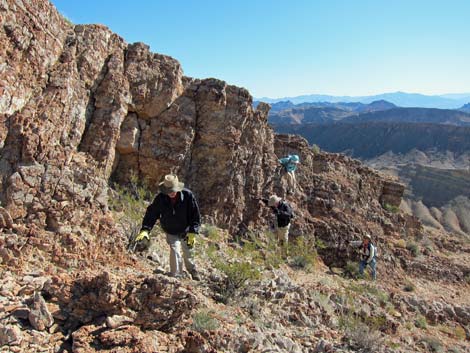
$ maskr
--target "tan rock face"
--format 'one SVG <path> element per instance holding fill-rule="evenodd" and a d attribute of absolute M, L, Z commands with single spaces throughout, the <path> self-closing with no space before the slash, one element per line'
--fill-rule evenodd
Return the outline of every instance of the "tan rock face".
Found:
<path fill-rule="evenodd" d="M 268 105 L 260 104 L 256 110 L 252 106 L 252 98 L 246 90 L 215 79 L 198 80 L 184 77 L 179 63 L 171 58 L 150 52 L 147 45 L 139 43 L 129 45 L 102 25 L 68 25 L 49 3 L 38 1 L 26 4 L 18 0 L 7 0 L 1 4 L 2 18 L 7 19 L 0 33 L 2 74 L 0 84 L 4 93 L 0 104 L 1 170 L 0 201 L 14 223 L 34 224 L 41 228 L 61 232 L 69 226 L 83 225 L 88 216 L 107 212 L 107 186 L 110 180 L 125 183 L 135 174 L 154 190 L 164 174 L 175 172 L 197 196 L 205 219 L 236 232 L 265 227 L 273 215 L 255 199 L 275 193 L 286 198 L 295 206 L 297 216 L 292 234 L 310 234 L 337 240 L 367 231 L 374 231 L 379 236 L 394 230 L 394 222 L 382 209 L 380 203 L 399 204 L 402 190 L 399 184 L 386 179 L 350 159 L 335 155 L 313 153 L 303 138 L 276 136 L 267 124 Z M 288 196 L 277 159 L 286 154 L 295 152 L 300 155 L 302 163 L 297 174 L 299 189 L 297 194 Z"/>

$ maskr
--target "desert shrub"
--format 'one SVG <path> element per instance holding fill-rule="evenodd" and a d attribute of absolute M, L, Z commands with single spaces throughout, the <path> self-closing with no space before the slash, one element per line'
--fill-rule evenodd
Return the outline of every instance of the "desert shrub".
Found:
<path fill-rule="evenodd" d="M 318 250 L 322 250 L 327 248 L 327 246 L 323 240 L 317 238 L 315 241 L 315 248 Z"/>
<path fill-rule="evenodd" d="M 268 269 L 275 268 L 279 268 L 280 265 L 285 262 L 282 255 L 282 250 L 276 237 L 274 233 L 270 232 L 264 233 L 262 238 L 258 237 L 254 234 L 251 234 L 251 243 L 253 247 L 253 254 L 257 250 L 259 254 L 254 256 L 264 267 Z M 247 244 L 246 245 L 251 246 Z"/>
<path fill-rule="evenodd" d="M 406 247 L 411 253 L 414 257 L 415 257 L 419 256 L 420 252 L 418 245 L 414 242 L 411 241 L 407 243 Z"/>
<path fill-rule="evenodd" d="M 465 340 L 466 338 L 466 333 L 464 328 L 459 325 L 455 326 L 439 325 L 439 327 L 438 327 L 441 332 L 445 333 L 451 337 L 454 337 L 460 340 Z"/>
<path fill-rule="evenodd" d="M 319 154 L 321 151 L 320 147 L 316 144 L 313 144 L 311 147 L 312 152 L 315 154 Z"/>
<path fill-rule="evenodd" d="M 61 15 L 61 16 L 66 23 L 72 26 L 74 25 L 72 21 L 66 16 L 62 14 Z"/>
<path fill-rule="evenodd" d="M 307 271 L 311 271 L 314 267 L 317 260 L 317 252 L 313 241 L 309 240 L 301 236 L 297 238 L 289 245 L 289 252 L 291 259 L 292 257 L 291 265 L 301 268 Z"/>
<path fill-rule="evenodd" d="M 389 296 L 386 292 L 379 289 L 373 285 L 367 284 L 365 284 L 351 283 L 348 288 L 348 290 L 354 293 L 360 294 L 362 295 L 366 295 L 372 298 L 375 298 L 378 302 L 378 303 L 383 305 L 387 304 L 389 300 Z"/>
<path fill-rule="evenodd" d="M 432 253 L 434 249 L 434 245 L 431 239 L 430 239 L 426 237 L 422 242 L 422 246 L 426 251 Z"/>
<path fill-rule="evenodd" d="M 443 351 L 443 347 L 441 342 L 437 339 L 435 337 L 427 336 L 423 338 L 420 341 L 424 343 L 429 351 L 430 352 L 434 352 L 438 353 Z"/>
<path fill-rule="evenodd" d="M 380 332 L 373 328 L 369 327 L 366 323 L 362 322 L 359 318 L 349 315 L 340 319 L 340 326 L 344 332 L 347 339 L 351 348 L 359 350 L 369 353 L 377 352 L 383 344 L 383 341 L 380 335 Z"/>
<path fill-rule="evenodd" d="M 404 248 L 402 249 L 406 248 L 406 241 L 404 239 L 400 239 L 395 242 L 395 246 L 398 248 Z"/>
<path fill-rule="evenodd" d="M 219 300 L 224 303 L 228 303 L 232 299 L 244 288 L 245 288 L 249 281 L 257 279 L 260 277 L 260 271 L 258 267 L 253 265 L 252 261 L 238 260 L 238 258 L 228 257 L 233 259 L 232 263 L 225 260 L 227 257 L 223 258 L 219 258 L 214 263 L 215 267 L 225 275 L 224 280 L 219 285 L 218 291 L 220 295 Z"/>
<path fill-rule="evenodd" d="M 358 263 L 351 261 L 347 261 L 347 262 L 344 268 L 344 274 L 352 278 L 358 278 L 360 275 L 359 271 L 359 267 Z"/>
<path fill-rule="evenodd" d="M 212 241 L 219 241 L 220 239 L 220 235 L 219 230 L 216 226 L 210 225 L 205 224 L 202 228 L 202 233 L 207 236 L 208 239 Z"/>
<path fill-rule="evenodd" d="M 201 310 L 197 312 L 192 316 L 193 323 L 192 324 L 192 329 L 201 332 L 208 330 L 214 330 L 218 328 L 219 326 L 219 321 L 215 318 L 213 316 L 213 312 L 206 310 Z"/>
<path fill-rule="evenodd" d="M 384 209 L 390 212 L 394 213 L 398 213 L 399 211 L 399 207 L 386 203 L 383 206 Z"/>
<path fill-rule="evenodd" d="M 110 193 L 109 204 L 111 210 L 113 211 L 114 217 L 118 225 L 128 237 L 130 244 L 140 229 L 142 220 L 146 210 L 146 208 L 151 199 L 152 194 L 144 184 L 140 183 L 136 175 L 132 175 L 129 182 L 124 185 L 114 184 Z"/>
<path fill-rule="evenodd" d="M 427 327 L 427 322 L 426 318 L 422 315 L 418 314 L 414 322 L 415 326 L 421 329 L 426 329 Z"/>

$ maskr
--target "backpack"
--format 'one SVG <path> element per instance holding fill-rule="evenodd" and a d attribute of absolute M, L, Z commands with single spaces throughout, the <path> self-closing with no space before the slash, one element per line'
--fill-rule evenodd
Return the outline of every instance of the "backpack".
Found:
<path fill-rule="evenodd" d="M 285 206 L 285 211 L 283 212 L 283 216 L 284 215 L 290 219 L 294 218 L 294 213 L 291 205 L 285 201 L 282 201 Z"/>
<path fill-rule="evenodd" d="M 371 242 L 369 244 L 369 251 L 370 253 L 370 248 L 373 248 L 374 250 L 374 258 L 377 259 L 378 259 L 378 249 L 377 245 L 376 245 Z"/>

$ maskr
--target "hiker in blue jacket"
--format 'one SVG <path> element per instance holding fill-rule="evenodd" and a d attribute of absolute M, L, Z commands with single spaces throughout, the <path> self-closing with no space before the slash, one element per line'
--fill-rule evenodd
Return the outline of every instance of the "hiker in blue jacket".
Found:
<path fill-rule="evenodd" d="M 291 193 L 295 191 L 296 189 L 296 181 L 295 172 L 300 162 L 300 159 L 298 155 L 287 155 L 289 156 L 279 159 L 279 163 L 282 165 L 285 172 L 283 176 L 285 175 L 287 179 L 288 192 Z"/>

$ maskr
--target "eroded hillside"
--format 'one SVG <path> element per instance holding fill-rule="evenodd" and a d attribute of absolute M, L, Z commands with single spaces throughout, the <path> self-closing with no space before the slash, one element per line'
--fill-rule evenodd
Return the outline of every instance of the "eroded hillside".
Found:
<path fill-rule="evenodd" d="M 414 217 L 395 212 L 403 194 L 404 186 L 348 157 L 336 154 L 314 153 L 304 139 L 290 135 L 275 135 L 267 123 L 268 106 L 262 103 L 254 110 L 249 92 L 216 79 L 196 79 L 185 77 L 176 59 L 150 52 L 144 43 L 129 44 L 102 25 L 70 25 L 48 1 L 7 0 L 0 3 L 1 26 L 0 31 L 0 173 L 1 278 L 0 315 L 0 350 L 7 352 L 196 352 L 237 351 L 340 352 L 369 347 L 358 341 L 362 331 L 346 332 L 345 326 L 373 330 L 380 344 L 371 346 L 384 351 L 426 351 L 431 343 L 423 339 L 440 330 L 418 331 L 406 324 L 420 317 L 461 334 L 443 336 L 442 345 L 465 350 L 470 320 L 468 297 L 468 243 L 458 237 L 448 244 L 445 233 L 428 233 Z M 157 264 L 164 267 L 167 248 L 160 243 L 149 259 L 126 250 L 128 236 L 109 207 L 112 183 L 126 185 L 136 177 L 155 191 L 157 182 L 168 172 L 176 172 L 197 195 L 207 227 L 219 226 L 221 236 L 201 235 L 199 259 L 204 278 L 200 284 L 168 277 L 164 270 L 154 272 Z M 306 242 L 300 248 L 315 253 L 316 277 L 295 259 L 267 261 L 274 252 L 265 234 L 271 214 L 258 199 L 274 193 L 288 198 L 297 213 L 291 236 Z M 349 271 L 337 269 L 355 258 L 347 243 L 367 232 L 372 233 L 382 252 L 379 271 L 384 284 L 377 285 L 345 279 Z M 302 163 L 298 173 L 299 189 L 295 196 L 287 195 L 276 159 L 288 153 L 299 153 Z M 256 264 L 256 271 L 230 300 L 221 300 L 232 266 L 241 263 Z M 198 326 L 198 316 L 205 310 L 217 313 L 218 327 Z M 404 293 L 401 289 L 408 278 L 420 278 L 417 295 Z M 415 257 L 406 243 L 425 249 L 424 238 L 435 244 L 433 250 Z M 243 252 L 252 236 L 261 241 L 249 254 Z M 438 296 L 444 287 L 452 294 L 448 298 Z M 339 324 L 344 319 L 356 320 L 350 326 Z M 413 336 L 411 340 L 400 339 L 406 332 Z M 240 298 L 253 299 L 240 306 Z M 366 286 L 366 293 L 356 286 Z"/>

